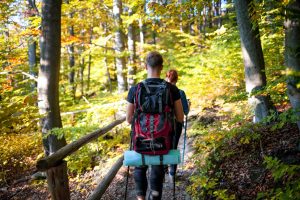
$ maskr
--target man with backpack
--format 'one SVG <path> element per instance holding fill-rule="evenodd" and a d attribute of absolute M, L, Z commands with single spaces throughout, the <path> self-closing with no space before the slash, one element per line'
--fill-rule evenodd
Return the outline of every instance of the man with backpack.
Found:
<path fill-rule="evenodd" d="M 161 165 L 152 165 L 150 173 L 150 191 L 147 199 L 152 200 L 160 200 L 162 196 L 162 190 L 165 171 L 162 158 L 162 155 L 167 154 L 173 143 L 176 133 L 175 124 L 183 122 L 184 115 L 179 91 L 177 87 L 160 78 L 161 73 L 163 66 L 163 57 L 157 52 L 154 51 L 147 54 L 146 61 L 147 79 L 130 88 L 127 99 L 128 103 L 126 119 L 132 126 L 132 142 L 134 150 L 142 154 L 155 155 L 159 155 L 161 159 Z M 143 165 L 144 166 L 135 167 L 134 172 L 135 187 L 138 200 L 145 200 L 146 193 L 148 185 L 146 173 L 149 166 Z"/>

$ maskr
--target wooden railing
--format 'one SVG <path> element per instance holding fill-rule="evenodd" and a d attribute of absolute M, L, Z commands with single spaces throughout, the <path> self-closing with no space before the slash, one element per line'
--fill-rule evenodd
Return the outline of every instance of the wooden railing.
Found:
<path fill-rule="evenodd" d="M 61 169 L 66 169 L 66 163 L 63 159 L 70 155 L 85 145 L 101 136 L 111 130 L 118 125 L 125 121 L 125 117 L 120 118 L 122 119 L 117 120 L 106 126 L 89 134 L 84 136 L 76 141 L 73 142 L 63 147 L 53 154 L 38 161 L 36 166 L 38 170 L 47 172 L 48 187 L 51 194 L 51 198 L 54 200 L 66 200 L 70 199 L 70 193 L 69 189 L 68 176 L 66 171 Z M 123 162 L 123 156 L 121 156 L 113 166 L 107 174 L 102 181 L 96 188 L 89 197 L 88 200 L 100 199 L 106 190 L 118 171 L 121 167 Z"/>

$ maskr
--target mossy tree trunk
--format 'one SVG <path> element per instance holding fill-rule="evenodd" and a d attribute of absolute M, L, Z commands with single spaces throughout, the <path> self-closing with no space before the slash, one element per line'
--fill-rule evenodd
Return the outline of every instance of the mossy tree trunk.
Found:
<path fill-rule="evenodd" d="M 300 69 L 300 0 L 298 0 L 292 3 L 291 3 L 286 7 L 285 36 L 285 64 L 289 72 L 287 80 L 287 92 L 292 106 L 298 118 L 297 125 L 300 130 L 300 90 L 299 86 L 300 82 L 300 75 L 299 77 Z"/>
<path fill-rule="evenodd" d="M 245 73 L 246 90 L 249 95 L 249 102 L 254 111 L 253 123 L 261 122 L 265 117 L 267 117 L 274 108 L 269 95 L 262 94 L 261 92 L 265 87 L 267 82 L 266 80 L 264 59 L 260 39 L 258 23 L 255 19 L 255 10 L 252 0 L 235 0 L 235 4 L 237 16 L 237 20 L 240 34 L 242 51 L 244 63 Z"/>

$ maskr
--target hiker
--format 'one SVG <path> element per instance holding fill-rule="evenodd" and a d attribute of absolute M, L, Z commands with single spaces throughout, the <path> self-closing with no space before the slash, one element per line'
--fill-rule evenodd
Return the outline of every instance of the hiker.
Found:
<path fill-rule="evenodd" d="M 183 107 L 184 115 L 188 116 L 190 106 L 190 102 L 187 99 L 184 91 L 179 89 L 180 94 L 181 98 L 182 105 Z M 178 80 L 178 73 L 176 70 L 172 69 L 166 73 L 166 81 L 176 86 L 176 84 Z M 173 145 L 173 149 L 177 149 L 182 130 L 182 123 L 176 123 L 176 132 L 175 137 L 176 137 L 174 147 Z M 173 180 L 174 182 L 174 177 L 176 173 L 177 167 L 177 165 L 171 165 L 170 168 L 169 175 L 171 183 Z"/>
<path fill-rule="evenodd" d="M 169 92 L 168 100 L 166 106 L 170 107 L 172 111 L 172 116 L 177 122 L 182 124 L 184 116 L 183 111 L 179 90 L 176 86 L 171 84 L 160 78 L 161 73 L 163 66 L 163 59 L 161 55 L 157 52 L 154 51 L 147 54 L 146 59 L 145 67 L 147 71 L 147 79 L 140 83 L 135 86 L 131 87 L 128 93 L 127 99 L 128 103 L 126 118 L 127 122 L 133 124 L 133 120 L 140 120 L 135 118 L 134 119 L 135 109 L 135 105 L 137 97 L 138 96 L 137 91 L 142 91 L 138 88 L 143 86 L 146 90 L 145 84 L 156 84 L 160 85 L 165 84 Z M 164 165 L 152 165 L 150 172 L 150 190 L 149 195 L 147 199 L 160 200 L 162 196 L 162 192 L 164 176 Z M 135 167 L 134 172 L 135 187 L 137 198 L 139 200 L 145 200 L 148 185 L 146 173 L 149 166 L 141 166 Z M 143 123 L 141 119 L 138 123 Z M 158 102 L 150 102 L 154 104 Z M 168 141 L 169 144 L 172 143 L 171 141 Z M 136 129 L 133 126 L 132 129 Z M 174 127 L 174 124 L 171 126 Z"/>

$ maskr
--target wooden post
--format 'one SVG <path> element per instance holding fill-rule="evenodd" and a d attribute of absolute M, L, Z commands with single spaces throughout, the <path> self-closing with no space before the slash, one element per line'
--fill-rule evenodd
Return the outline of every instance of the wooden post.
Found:
<path fill-rule="evenodd" d="M 88 200 L 96 200 L 101 199 L 102 195 L 105 193 L 106 189 L 107 189 L 114 178 L 119 170 L 122 166 L 124 158 L 124 156 L 121 156 L 112 167 L 110 170 L 105 176 L 101 182 L 92 193 L 88 198 Z"/>
<path fill-rule="evenodd" d="M 68 179 L 67 168 L 67 164 L 64 160 L 60 165 L 53 167 L 48 170 L 47 169 L 47 174 L 48 188 L 51 195 L 51 199 L 54 200 L 70 200 L 70 195 Z"/>

